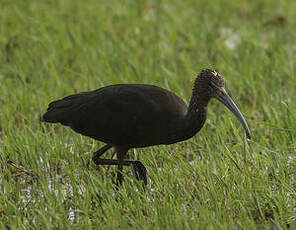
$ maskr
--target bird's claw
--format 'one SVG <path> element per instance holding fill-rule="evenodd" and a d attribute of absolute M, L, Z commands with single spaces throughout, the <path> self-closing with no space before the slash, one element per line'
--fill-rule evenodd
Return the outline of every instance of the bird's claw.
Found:
<path fill-rule="evenodd" d="M 142 180 L 145 186 L 146 184 L 147 186 L 147 178 L 146 173 L 147 171 L 144 165 L 139 161 L 135 161 L 133 164 L 133 167 L 135 174 L 137 180 Z"/>

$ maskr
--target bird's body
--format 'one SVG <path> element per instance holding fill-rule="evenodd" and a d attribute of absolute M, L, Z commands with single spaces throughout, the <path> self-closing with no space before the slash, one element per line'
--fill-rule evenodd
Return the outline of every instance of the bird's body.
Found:
<path fill-rule="evenodd" d="M 50 103 L 47 113 L 43 117 L 46 122 L 58 122 L 64 125 L 69 126 L 75 131 L 83 135 L 88 136 L 94 139 L 117 146 L 124 146 L 128 148 L 134 148 L 165 144 L 170 144 L 185 140 L 191 137 L 200 130 L 205 120 L 203 109 L 198 110 L 201 115 L 198 121 L 203 120 L 193 127 L 187 120 L 187 115 L 188 107 L 184 101 L 173 93 L 157 86 L 138 84 L 119 84 L 105 87 L 92 91 L 75 94 Z"/>
<path fill-rule="evenodd" d="M 146 181 L 145 167 L 138 161 L 124 161 L 125 154 L 129 149 L 164 144 L 171 144 L 188 139 L 195 135 L 204 125 L 206 118 L 207 105 L 211 97 L 215 97 L 226 105 L 229 109 L 233 111 L 244 126 L 249 137 L 249 132 L 245 120 L 235 105 L 226 93 L 223 87 L 224 83 L 223 79 L 217 72 L 210 70 L 203 70 L 196 80 L 189 106 L 179 97 L 167 90 L 156 86 L 140 84 L 121 84 L 108 86 L 92 91 L 74 94 L 50 103 L 47 111 L 43 116 L 43 121 L 54 123 L 60 123 L 64 125 L 69 126 L 75 131 L 81 134 L 106 143 L 108 144 L 95 153 L 93 157 L 94 161 L 98 164 L 119 165 L 120 172 L 122 169 L 122 165 L 133 165 L 136 173 L 144 174 L 137 177 Z M 105 159 L 101 159 L 100 156 L 111 147 L 116 148 L 118 160 Z M 121 183 L 122 176 L 118 179 Z"/>

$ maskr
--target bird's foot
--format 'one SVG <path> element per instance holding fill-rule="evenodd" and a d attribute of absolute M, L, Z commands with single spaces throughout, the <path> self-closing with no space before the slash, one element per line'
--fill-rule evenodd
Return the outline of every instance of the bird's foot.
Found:
<path fill-rule="evenodd" d="M 147 185 L 147 171 L 144 165 L 139 161 L 134 161 L 133 163 L 133 167 L 135 174 L 137 180 L 142 180 L 145 186 Z"/>

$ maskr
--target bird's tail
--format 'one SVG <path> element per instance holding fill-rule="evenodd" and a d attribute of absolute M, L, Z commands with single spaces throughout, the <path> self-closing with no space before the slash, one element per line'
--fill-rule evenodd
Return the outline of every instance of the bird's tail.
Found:
<path fill-rule="evenodd" d="M 63 101 L 62 100 L 58 100 L 51 103 L 50 103 L 46 112 L 42 117 L 41 121 L 52 123 L 63 122 L 63 121 L 68 114 L 69 112 L 69 107 L 65 105 Z"/>
<path fill-rule="evenodd" d="M 42 117 L 41 121 L 52 123 L 61 123 L 64 125 L 70 125 L 67 123 L 69 123 L 71 119 L 69 119 L 73 114 L 73 109 L 77 103 L 79 97 L 76 95 L 71 95 L 62 99 L 51 102 L 48 106 L 48 108 L 46 112 Z"/>

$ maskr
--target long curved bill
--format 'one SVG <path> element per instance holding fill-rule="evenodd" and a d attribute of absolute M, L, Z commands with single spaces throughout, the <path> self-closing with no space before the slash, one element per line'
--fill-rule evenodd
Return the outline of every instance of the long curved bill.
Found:
<path fill-rule="evenodd" d="M 224 88 L 216 87 L 215 93 L 214 97 L 224 104 L 237 118 L 243 126 L 245 130 L 247 138 L 250 140 L 251 138 L 250 132 L 248 126 L 244 117 L 236 105 L 227 93 Z"/>

